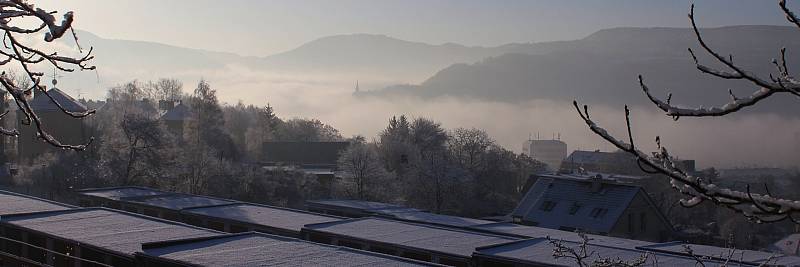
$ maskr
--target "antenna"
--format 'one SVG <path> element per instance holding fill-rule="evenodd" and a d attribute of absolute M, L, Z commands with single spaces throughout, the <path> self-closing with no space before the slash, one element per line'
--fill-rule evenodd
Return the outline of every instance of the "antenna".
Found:
<path fill-rule="evenodd" d="M 57 68 L 54 67 L 53 69 L 53 73 L 51 77 L 52 77 L 52 81 L 51 81 L 54 87 L 56 86 L 57 82 L 57 78 L 60 78 L 64 76 L 62 76 L 57 74 Z"/>

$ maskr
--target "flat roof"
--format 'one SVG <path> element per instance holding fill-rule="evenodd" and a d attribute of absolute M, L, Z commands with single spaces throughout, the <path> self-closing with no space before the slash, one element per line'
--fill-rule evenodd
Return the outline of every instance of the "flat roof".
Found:
<path fill-rule="evenodd" d="M 385 203 L 368 201 L 358 200 L 346 200 L 328 199 L 326 200 L 316 200 L 306 201 L 306 205 L 323 206 L 333 208 L 339 208 L 354 209 L 366 211 L 372 210 L 395 209 L 402 209 L 407 208 L 400 205 Z"/>
<path fill-rule="evenodd" d="M 103 208 L 85 208 L 29 214 L 13 215 L 3 218 L 2 223 L 37 232 L 46 235 L 90 245 L 102 249 L 121 254 L 130 255 L 141 250 L 141 244 L 151 242 L 219 235 L 221 232 L 211 230 L 126 212 Z"/>
<path fill-rule="evenodd" d="M 116 200 L 133 197 L 151 196 L 167 194 L 169 193 L 167 192 L 144 187 L 128 186 L 123 187 L 92 188 L 88 189 L 77 190 L 77 193 L 81 195 L 85 195 Z"/>
<path fill-rule="evenodd" d="M 393 256 L 328 245 L 315 243 L 298 239 L 250 232 L 248 233 L 192 240 L 145 244 L 142 254 L 152 258 L 165 259 L 198 266 L 439 266 L 433 264 L 404 259 Z"/>
<path fill-rule="evenodd" d="M 342 218 L 303 211 L 246 203 L 238 203 L 236 204 L 207 207 L 193 208 L 184 210 L 185 213 L 194 214 L 243 222 L 253 224 L 277 228 L 286 229 L 299 232 L 304 225 L 311 224 L 338 221 Z"/>
<path fill-rule="evenodd" d="M 410 248 L 420 249 L 469 258 L 477 247 L 506 243 L 520 239 L 511 237 L 436 226 L 378 218 L 368 217 L 321 224 L 307 225 L 304 229 L 336 235 L 377 242 Z"/>
<path fill-rule="evenodd" d="M 410 210 L 401 209 L 397 210 L 388 210 L 380 212 L 381 214 L 402 220 L 420 222 L 459 227 L 472 226 L 493 223 L 493 221 L 482 220 L 478 219 L 454 216 L 438 214 L 416 210 Z"/>
<path fill-rule="evenodd" d="M 768 252 L 748 250 L 731 249 L 727 248 L 704 245 L 691 244 L 680 242 L 669 242 L 638 247 L 642 250 L 668 254 L 683 255 L 687 256 L 690 254 L 686 251 L 685 246 L 689 246 L 695 255 L 703 256 L 722 260 L 726 260 L 732 251 L 731 261 L 740 262 L 750 263 L 756 265 L 769 261 L 770 266 L 771 265 L 800 266 L 800 257 Z"/>
<path fill-rule="evenodd" d="M 529 238 L 544 238 L 549 237 L 554 239 L 577 242 L 582 241 L 578 234 L 574 232 L 531 226 L 527 226 L 511 223 L 504 222 L 494 223 L 467 227 L 470 229 L 492 232 L 492 233 L 505 234 Z M 605 236 L 586 234 L 590 239 L 589 243 L 624 248 L 635 248 L 639 246 L 646 246 L 656 244 L 651 242 Z"/>
<path fill-rule="evenodd" d="M 7 191 L 0 190 L 0 216 L 3 216 L 12 214 L 27 213 L 50 211 L 65 210 L 72 209 L 72 206 L 43 199 Z"/>
<path fill-rule="evenodd" d="M 571 258 L 561 258 L 557 259 L 553 257 L 553 253 L 554 245 L 544 238 L 537 238 L 500 245 L 479 248 L 475 254 L 479 257 L 485 257 L 499 259 L 510 262 L 531 264 L 536 265 L 579 266 L 575 260 Z M 638 259 L 649 252 L 630 249 L 588 244 L 586 249 L 589 253 L 594 252 L 585 262 L 590 262 L 596 260 L 600 257 L 611 259 L 620 259 L 628 262 Z M 648 266 L 693 266 L 697 263 L 695 259 L 681 256 L 650 253 L 645 264 Z M 576 242 L 563 241 L 562 244 L 568 247 L 578 250 L 581 243 Z M 704 261 L 704 263 L 713 263 L 705 266 L 716 266 L 720 263 L 712 261 Z"/>
<path fill-rule="evenodd" d="M 174 193 L 168 194 L 125 199 L 126 202 L 137 203 L 162 208 L 174 210 L 179 210 L 189 208 L 211 206 L 237 203 L 236 201 L 211 197 Z"/>

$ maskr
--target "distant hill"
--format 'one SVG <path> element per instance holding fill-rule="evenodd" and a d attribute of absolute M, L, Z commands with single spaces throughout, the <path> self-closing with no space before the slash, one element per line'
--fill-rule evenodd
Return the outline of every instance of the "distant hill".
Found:
<path fill-rule="evenodd" d="M 443 96 L 475 98 L 496 101 L 515 102 L 533 99 L 552 99 L 568 103 L 575 98 L 586 103 L 599 103 L 615 105 L 649 103 L 639 88 L 636 78 L 638 74 L 644 75 L 645 81 L 658 96 L 665 96 L 668 90 L 674 94 L 672 102 L 687 105 L 707 105 L 724 103 L 729 100 L 727 89 L 731 88 L 739 95 L 750 94 L 755 88 L 747 83 L 739 81 L 727 81 L 701 74 L 695 68 L 687 48 L 693 48 L 707 65 L 718 66 L 701 51 L 691 30 L 686 28 L 616 28 L 600 31 L 580 40 L 551 43 L 526 44 L 516 51 L 529 53 L 513 53 L 490 57 L 473 64 L 455 64 L 441 70 L 419 85 L 398 85 L 367 93 L 375 96 L 398 95 L 413 95 L 428 98 Z M 788 50 L 788 63 L 798 63 L 794 69 L 800 69 L 800 33 L 795 27 L 769 26 L 732 26 L 719 28 L 702 29 L 703 36 L 711 46 L 721 53 L 733 53 L 735 62 L 765 76 L 776 70 L 769 60 L 779 56 L 779 49 L 785 46 Z M 780 99 L 773 99 L 758 107 L 757 111 L 771 111 L 794 116 L 800 115 L 800 104 L 796 98 L 787 96 Z"/>
<path fill-rule="evenodd" d="M 259 63 L 259 67 L 283 71 L 294 72 L 306 71 L 332 73 L 357 73 L 367 76 L 374 75 L 388 77 L 393 79 L 406 81 L 421 80 L 438 70 L 456 63 L 473 63 L 487 57 L 513 52 L 537 53 L 526 44 L 509 45 L 497 47 L 470 47 L 452 43 L 437 45 L 400 40 L 383 35 L 363 34 L 353 34 L 325 37 L 312 41 L 290 51 L 263 58 Z"/>
<path fill-rule="evenodd" d="M 226 67 L 234 66 L 281 75 L 285 74 L 310 75 L 321 74 L 330 76 L 343 75 L 368 78 L 379 78 L 395 82 L 419 82 L 439 70 L 455 63 L 473 63 L 487 57 L 512 52 L 537 53 L 536 49 L 528 44 L 513 44 L 496 47 L 469 47 L 456 44 L 435 45 L 401 40 L 382 35 L 360 34 L 329 36 L 312 41 L 286 52 L 264 57 L 246 57 L 235 54 L 186 48 L 151 42 L 109 39 L 103 38 L 86 31 L 78 31 L 80 42 L 84 47 L 93 46 L 96 59 L 91 63 L 99 67 L 98 72 L 78 72 L 65 79 L 64 87 L 80 87 L 90 95 L 101 96 L 109 86 L 135 79 L 144 80 L 162 77 L 174 77 L 190 81 L 222 73 Z M 65 46 L 74 47 L 74 42 L 69 38 L 63 38 L 58 41 Z"/>

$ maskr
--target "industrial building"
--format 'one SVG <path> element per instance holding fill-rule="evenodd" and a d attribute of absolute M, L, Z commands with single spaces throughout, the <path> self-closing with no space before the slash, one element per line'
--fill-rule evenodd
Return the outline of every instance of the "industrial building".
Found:
<path fill-rule="evenodd" d="M 136 254 L 143 267 L 222 266 L 373 266 L 440 266 L 435 264 L 388 255 L 310 242 L 299 239 L 256 233 L 237 234 L 194 239 L 142 244 L 143 251 Z"/>
<path fill-rule="evenodd" d="M 511 242 L 520 239 L 511 237 L 486 233 L 482 233 L 454 228 L 434 226 L 425 224 L 398 221 L 381 218 L 360 218 L 305 226 L 302 230 L 304 239 L 316 242 L 355 248 L 420 260 L 454 266 L 470 266 L 472 254 L 478 246 L 479 247 Z"/>
<path fill-rule="evenodd" d="M 200 225 L 209 228 L 232 233 L 255 231 L 291 237 L 300 237 L 300 232 L 303 226 L 310 224 L 338 221 L 344 218 L 285 208 L 257 204 L 245 203 L 232 204 L 184 209 L 182 213 L 185 221 L 194 225 Z"/>
<path fill-rule="evenodd" d="M 113 266 L 135 266 L 134 252 L 140 252 L 142 243 L 218 235 L 220 232 L 184 224 L 106 208 L 85 208 L 10 215 L 0 217 L 0 227 L 3 237 L 20 242 L 6 242 L 2 251 L 41 263 L 53 266 L 97 266 L 93 262 L 101 263 Z"/>
<path fill-rule="evenodd" d="M 548 170 L 553 171 L 560 170 L 562 162 L 567 156 L 567 144 L 563 141 L 552 139 L 554 140 L 528 140 L 523 143 L 523 154 L 527 155 L 530 157 L 547 165 Z"/>

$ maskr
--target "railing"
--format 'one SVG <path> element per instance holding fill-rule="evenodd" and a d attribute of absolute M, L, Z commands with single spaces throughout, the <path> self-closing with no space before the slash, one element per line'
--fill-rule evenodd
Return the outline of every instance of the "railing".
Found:
<path fill-rule="evenodd" d="M 63 261 L 81 262 L 80 266 L 87 267 L 85 266 L 112 267 L 111 265 L 74 256 L 25 242 L 5 237 L 0 237 L 0 240 L 3 244 L 2 248 L 7 249 L 10 243 L 20 245 L 20 252 L 23 248 L 27 248 L 29 256 L 33 250 L 34 251 L 45 253 L 43 258 L 45 262 L 50 262 L 55 263 Z M 13 266 L 53 266 L 46 263 L 41 262 L 15 255 L 7 251 L 0 250 L 0 259 L 13 261 L 19 265 L 10 265 Z M 48 257 L 52 257 L 51 261 L 48 261 Z"/>

